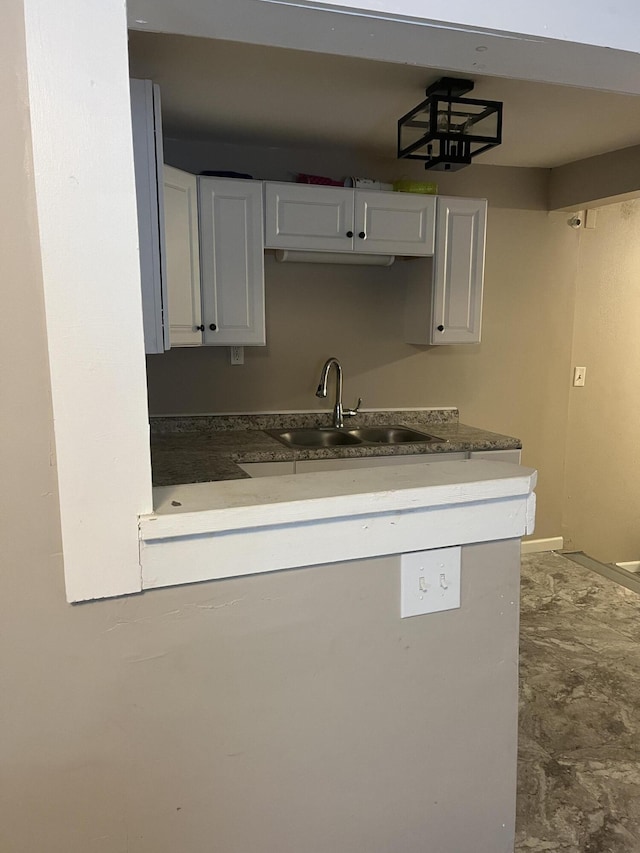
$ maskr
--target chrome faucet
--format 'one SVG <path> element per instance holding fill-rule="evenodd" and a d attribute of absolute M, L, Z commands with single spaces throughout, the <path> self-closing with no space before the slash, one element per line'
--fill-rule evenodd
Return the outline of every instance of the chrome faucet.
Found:
<path fill-rule="evenodd" d="M 317 398 L 327 398 L 327 383 L 330 370 L 333 365 L 336 369 L 336 393 L 335 404 L 333 412 L 335 429 L 344 427 L 344 417 L 351 417 L 357 415 L 362 402 L 362 398 L 358 398 L 358 403 L 354 409 L 344 409 L 342 401 L 343 380 L 342 377 L 342 368 L 337 358 L 331 357 L 325 363 L 322 369 L 320 380 L 316 393 Z"/>

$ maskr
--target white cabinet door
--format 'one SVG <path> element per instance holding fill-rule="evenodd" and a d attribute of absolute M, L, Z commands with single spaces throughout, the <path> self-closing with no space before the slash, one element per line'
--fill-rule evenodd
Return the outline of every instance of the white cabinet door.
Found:
<path fill-rule="evenodd" d="M 262 200 L 262 183 L 257 181 L 200 177 L 199 183 L 202 308 L 204 329 L 204 343 L 208 345 L 262 345 L 266 344 L 265 325 Z"/>
<path fill-rule="evenodd" d="M 198 227 L 197 185 L 195 176 L 169 166 L 164 166 L 164 179 L 165 245 L 170 334 L 172 346 L 198 346 L 202 344 L 202 332 Z"/>
<path fill-rule="evenodd" d="M 354 246 L 353 230 L 354 214 L 354 191 L 350 189 L 290 183 L 276 183 L 266 182 L 265 187 L 265 247 L 323 251 L 352 251 Z"/>
<path fill-rule="evenodd" d="M 150 353 L 161 353 L 170 347 L 168 325 L 165 321 L 167 298 L 164 253 L 161 249 L 164 234 L 163 211 L 163 160 L 162 129 L 159 87 L 148 80 L 130 79 L 130 89 L 139 243 L 145 352 Z"/>
<path fill-rule="evenodd" d="M 379 192 L 371 190 L 355 190 L 355 226 L 354 247 L 357 252 L 397 255 L 429 256 L 434 254 L 436 210 L 436 197 L 409 193 L 389 192 Z"/>
<path fill-rule="evenodd" d="M 437 203 L 436 241 L 433 276 L 433 309 L 431 319 L 430 344 L 480 343 L 484 266 L 487 201 L 483 200 L 439 197 Z"/>

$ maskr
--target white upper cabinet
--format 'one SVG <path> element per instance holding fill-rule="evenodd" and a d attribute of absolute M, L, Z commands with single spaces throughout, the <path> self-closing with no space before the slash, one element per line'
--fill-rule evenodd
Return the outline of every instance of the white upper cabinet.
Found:
<path fill-rule="evenodd" d="M 410 256 L 433 255 L 435 238 L 436 200 L 435 196 L 392 192 L 380 192 L 372 190 L 355 190 L 355 201 L 354 247 L 356 251 L 385 254 Z"/>
<path fill-rule="evenodd" d="M 199 196 L 202 304 L 202 322 L 204 326 L 204 343 L 208 345 L 262 345 L 266 343 L 265 322 L 262 184 L 257 181 L 199 177 Z"/>
<path fill-rule="evenodd" d="M 275 248 L 326 251 L 353 251 L 354 192 L 350 189 L 291 183 L 276 183 L 266 182 L 265 187 L 265 248 Z"/>
<path fill-rule="evenodd" d="M 172 167 L 164 166 L 164 179 L 165 246 L 171 346 L 199 346 L 203 342 L 201 309 L 197 187 L 197 181 L 195 176 Z"/>
<path fill-rule="evenodd" d="M 407 265 L 407 295 L 405 309 L 407 343 L 430 345 L 480 343 L 481 332 L 487 205 L 486 200 L 438 197 L 437 202 L 435 254 L 429 270 L 415 261 L 415 266 Z"/>
<path fill-rule="evenodd" d="M 481 338 L 481 326 L 485 249 L 487 202 L 482 200 L 439 197 L 437 212 L 437 241 L 434 262 L 433 314 L 431 324 L 431 344 L 443 344 L 479 343 Z"/>
<path fill-rule="evenodd" d="M 165 320 L 167 302 L 166 273 L 161 245 L 163 237 L 163 156 L 161 112 L 159 87 L 148 80 L 130 79 L 130 87 L 139 243 L 145 349 L 146 353 L 162 353 L 170 346 L 168 325 Z"/>
<path fill-rule="evenodd" d="M 265 185 L 265 247 L 307 251 L 350 252 L 391 255 L 433 255 L 434 239 L 436 199 L 432 196 L 287 183 L 267 183 Z"/>

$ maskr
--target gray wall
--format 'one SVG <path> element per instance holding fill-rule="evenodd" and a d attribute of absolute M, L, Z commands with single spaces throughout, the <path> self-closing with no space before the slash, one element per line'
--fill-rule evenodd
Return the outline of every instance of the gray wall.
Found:
<path fill-rule="evenodd" d="M 9 0 L 3 10 L 0 79 L 4 117 L 0 246 L 3 263 L 0 316 L 3 484 L 0 508 L 2 541 L 0 741 L 1 789 L 0 849 L 5 853 L 176 853 L 272 851 L 283 853 L 419 852 L 429 843 L 442 853 L 478 850 L 511 851 L 514 788 L 517 608 L 504 602 L 517 600 L 517 542 L 468 548 L 464 554 L 462 610 L 400 622 L 397 561 L 384 559 L 191 586 L 72 607 L 64 596 L 43 302 L 29 141 L 21 2 Z"/>

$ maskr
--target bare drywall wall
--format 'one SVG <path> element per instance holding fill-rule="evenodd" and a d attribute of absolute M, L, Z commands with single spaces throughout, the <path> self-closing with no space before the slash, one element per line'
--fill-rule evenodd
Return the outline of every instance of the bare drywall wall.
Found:
<path fill-rule="evenodd" d="M 639 334 L 640 308 L 640 202 L 634 201 L 601 208 L 598 212 L 596 229 L 581 231 L 572 364 L 587 367 L 585 387 L 571 388 L 566 450 L 567 474 L 565 493 L 565 543 L 604 562 L 640 560 L 640 519 L 638 513 L 640 502 L 640 445 L 638 427 L 640 423 L 640 338 Z"/>
<path fill-rule="evenodd" d="M 314 396 L 323 360 L 332 354 L 340 358 L 345 372 L 345 402 L 350 405 L 361 395 L 367 407 L 458 406 L 464 422 L 520 437 L 524 444 L 523 463 L 539 470 L 537 536 L 560 535 L 564 442 L 568 403 L 574 280 L 578 235 L 566 224 L 566 214 L 489 208 L 483 335 L 480 346 L 422 347 L 406 344 L 403 337 L 404 289 L 408 265 L 420 265 L 428 277 L 430 260 L 397 261 L 390 269 L 278 264 L 268 255 L 266 266 L 267 314 L 267 347 L 245 348 L 245 365 L 231 367 L 228 348 L 177 349 L 148 359 L 150 409 L 155 414 L 253 411 L 326 408 L 327 404 Z"/>

